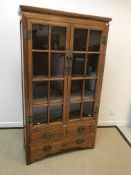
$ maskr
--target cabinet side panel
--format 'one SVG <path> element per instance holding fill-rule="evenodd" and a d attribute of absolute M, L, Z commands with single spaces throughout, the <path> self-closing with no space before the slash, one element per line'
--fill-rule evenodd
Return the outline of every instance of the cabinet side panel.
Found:
<path fill-rule="evenodd" d="M 20 27 L 21 29 L 21 56 L 22 60 L 21 61 L 21 66 L 22 70 L 21 68 L 22 78 L 22 92 L 23 108 L 23 115 L 24 131 L 24 141 L 26 152 L 26 163 L 29 164 L 30 162 L 30 151 L 29 147 L 30 137 L 30 127 L 28 122 L 27 124 L 27 119 L 29 116 L 29 100 L 28 95 L 29 97 L 28 79 L 28 49 L 27 40 L 24 39 L 24 30 L 28 29 L 27 28 L 27 22 L 26 17 L 25 19 L 23 15 L 22 18 L 22 19 Z"/>
<path fill-rule="evenodd" d="M 106 52 L 107 42 L 109 27 L 109 23 L 108 26 L 106 22 L 105 24 L 105 28 L 102 33 L 101 44 L 101 49 L 100 47 L 101 51 L 101 55 L 99 67 L 99 75 L 98 80 L 100 81 L 98 81 L 96 89 L 98 89 L 96 96 L 96 106 L 98 106 L 98 110 L 96 114 L 96 123 L 98 123 L 99 111 L 101 96 L 102 86 L 103 78 L 105 63 Z M 106 39 L 106 42 L 102 42 L 103 37 L 107 38 Z M 95 143 L 94 141 L 94 146 L 92 147 L 95 147 Z M 96 124 L 96 128 L 97 130 L 97 126 Z"/>

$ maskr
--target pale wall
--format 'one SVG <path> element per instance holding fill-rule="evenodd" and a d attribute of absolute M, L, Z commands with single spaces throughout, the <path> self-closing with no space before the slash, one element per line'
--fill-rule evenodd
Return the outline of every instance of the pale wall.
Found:
<path fill-rule="evenodd" d="M 0 13 L 0 127 L 18 126 L 22 126 L 22 111 L 21 82 L 20 49 L 19 22 L 19 17 L 17 13 L 20 4 L 24 4 L 29 5 L 55 9 L 74 12 L 82 13 L 101 16 L 105 16 L 113 18 L 110 27 L 109 37 L 106 58 L 105 72 L 104 77 L 102 93 L 101 104 L 99 116 L 99 124 L 104 125 L 109 125 L 116 124 L 120 125 L 131 124 L 131 65 L 131 1 L 129 0 L 90 0 L 38 0 L 40 1 L 32 0 L 4 0 L 4 2 L 1 0 Z M 112 108 L 114 115 L 109 116 L 109 108 Z"/>

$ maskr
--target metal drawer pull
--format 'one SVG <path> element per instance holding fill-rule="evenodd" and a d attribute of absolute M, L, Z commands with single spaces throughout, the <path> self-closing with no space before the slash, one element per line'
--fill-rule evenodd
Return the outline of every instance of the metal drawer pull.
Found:
<path fill-rule="evenodd" d="M 85 132 L 85 127 L 83 126 L 81 126 L 77 128 L 77 132 L 80 133 L 80 134 Z"/>
<path fill-rule="evenodd" d="M 50 151 L 52 149 L 52 145 L 46 145 L 43 147 L 43 151 Z"/>
<path fill-rule="evenodd" d="M 52 134 L 49 132 L 45 133 L 43 135 L 44 140 L 45 139 L 51 139 L 52 138 Z"/>
<path fill-rule="evenodd" d="M 77 145 L 78 144 L 80 144 L 84 143 L 84 139 L 80 139 L 76 140 Z"/>

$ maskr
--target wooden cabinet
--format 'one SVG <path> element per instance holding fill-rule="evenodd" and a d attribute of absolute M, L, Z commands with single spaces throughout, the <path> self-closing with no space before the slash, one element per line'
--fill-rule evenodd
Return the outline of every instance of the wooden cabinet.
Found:
<path fill-rule="evenodd" d="M 22 67 L 23 89 L 23 100 L 24 122 L 24 133 L 27 165 L 28 164 L 35 161 L 38 159 L 53 153 L 68 149 L 77 148 L 94 148 L 95 142 L 96 128 L 97 124 L 101 90 L 107 40 L 110 18 L 98 17 L 45 9 L 25 6 L 20 6 L 21 22 L 21 31 Z"/>

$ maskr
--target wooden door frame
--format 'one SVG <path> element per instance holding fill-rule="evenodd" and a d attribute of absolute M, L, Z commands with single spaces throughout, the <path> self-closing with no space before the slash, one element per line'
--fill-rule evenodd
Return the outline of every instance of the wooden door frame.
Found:
<path fill-rule="evenodd" d="M 73 45 L 74 33 L 74 29 L 77 28 L 84 29 L 88 29 L 88 37 L 89 35 L 89 31 L 92 30 L 98 30 L 102 31 L 101 38 L 99 54 L 99 58 L 97 70 L 97 76 L 95 88 L 95 96 L 94 107 L 94 111 L 98 106 L 98 110 L 97 113 L 95 113 L 93 118 L 92 119 L 90 118 L 87 120 L 96 120 L 96 122 L 98 121 L 98 117 L 100 102 L 101 91 L 102 85 L 103 76 L 105 60 L 106 44 L 101 42 L 103 41 L 102 40 L 103 36 L 106 37 L 108 36 L 109 24 L 105 24 L 104 26 L 98 25 L 94 25 L 94 22 L 87 24 L 81 24 L 75 23 L 71 24 L 71 28 L 70 49 L 73 50 Z M 73 123 L 77 121 L 84 120 L 84 117 L 82 120 L 82 106 L 81 109 L 81 114 L 80 119 L 69 120 L 69 107 L 70 101 L 71 83 L 71 76 L 68 76 L 68 92 L 67 111 L 66 120 L 66 124 Z M 83 89 L 84 87 L 84 82 L 83 84 Z M 81 104 L 83 100 L 82 98 L 81 102 Z M 87 61 L 87 57 L 86 55 L 86 59 Z M 89 44 L 88 42 L 87 44 Z M 88 53 L 88 50 L 87 51 Z"/>
<path fill-rule="evenodd" d="M 27 20 L 28 30 L 32 30 L 32 24 L 47 24 L 49 26 L 58 26 L 62 26 L 67 28 L 66 39 L 66 43 L 65 56 L 66 58 L 66 49 L 70 48 L 69 47 L 70 30 L 70 26 L 69 23 L 66 23 L 53 21 L 33 19 L 29 19 Z M 27 41 L 28 43 L 28 67 L 29 83 L 28 82 L 29 88 L 29 113 L 31 117 L 32 115 L 33 104 L 32 91 L 32 81 L 33 83 L 32 70 L 33 70 L 32 67 L 33 67 L 32 62 L 32 39 L 31 39 Z M 63 105 L 63 113 L 62 122 L 58 122 L 50 123 L 50 127 L 59 126 L 57 125 L 65 124 L 66 113 L 67 95 L 67 75 L 64 75 L 64 77 L 62 79 L 64 82 Z M 49 55 L 49 65 L 50 65 L 51 53 L 51 45 L 50 47 L 51 34 L 50 27 L 49 28 L 49 49 L 47 50 Z M 48 124 L 33 125 L 33 123 L 30 123 L 30 129 L 35 128 L 42 128 L 47 127 Z M 48 99 L 47 106 L 50 106 L 50 102 Z M 50 82 L 52 78 L 48 77 L 48 80 L 46 80 Z M 61 80 L 61 78 L 56 78 L 58 81 L 58 79 Z M 48 115 L 48 121 L 49 119 L 49 113 Z M 49 67 L 49 73 L 50 71 L 50 66 Z M 48 90 L 50 89 L 49 87 Z M 56 51 L 57 53 L 57 50 Z M 54 79 L 55 81 L 55 78 Z"/>

